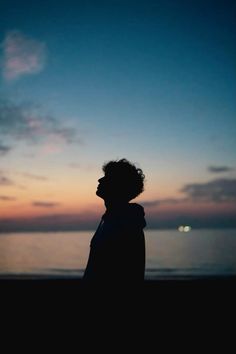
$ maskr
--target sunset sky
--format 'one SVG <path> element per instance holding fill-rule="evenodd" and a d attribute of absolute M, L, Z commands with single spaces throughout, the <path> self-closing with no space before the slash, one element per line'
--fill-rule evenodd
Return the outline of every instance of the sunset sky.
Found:
<path fill-rule="evenodd" d="M 141 167 L 146 177 L 145 192 L 133 201 L 142 204 L 146 211 L 147 227 L 174 228 L 181 224 L 189 224 L 195 227 L 236 227 L 236 2 L 227 0 L 183 1 L 174 0 L 138 1 L 121 0 L 99 1 L 51 1 L 1 0 L 0 5 L 0 231 L 68 229 L 94 229 L 104 211 L 103 201 L 96 196 L 97 180 L 103 175 L 101 168 L 104 162 L 115 159 L 126 158 Z"/>

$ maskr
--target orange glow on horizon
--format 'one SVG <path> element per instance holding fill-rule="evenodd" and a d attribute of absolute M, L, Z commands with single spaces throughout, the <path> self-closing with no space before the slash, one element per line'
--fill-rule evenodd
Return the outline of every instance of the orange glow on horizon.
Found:
<path fill-rule="evenodd" d="M 86 219 L 94 216 L 95 215 L 102 215 L 105 210 L 104 202 L 99 197 L 92 202 L 82 204 L 82 203 L 73 201 L 67 204 L 63 203 L 51 207 L 41 206 L 34 206 L 28 202 L 17 201 L 13 202 L 7 202 L 1 203 L 0 208 L 1 219 L 27 218 L 32 218 L 40 216 L 61 215 L 83 215 Z M 144 207 L 146 216 L 154 216 L 163 218 L 172 215 L 186 214 L 187 215 L 196 215 L 201 216 L 214 214 L 219 215 L 226 214 L 230 212 L 236 212 L 236 207 L 235 203 L 225 202 L 223 203 L 183 202 L 176 204 L 165 204 L 152 207 Z M 142 205 L 142 201 L 134 200 L 130 202 L 136 202 Z"/>

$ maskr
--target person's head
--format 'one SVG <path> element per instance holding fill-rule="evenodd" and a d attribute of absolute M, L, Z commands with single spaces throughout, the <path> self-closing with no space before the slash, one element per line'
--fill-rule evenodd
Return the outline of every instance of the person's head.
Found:
<path fill-rule="evenodd" d="M 110 161 L 104 164 L 103 167 L 104 176 L 98 180 L 99 184 L 96 193 L 98 196 L 105 200 L 114 201 L 127 202 L 137 197 L 144 189 L 144 180 L 145 176 L 140 168 L 136 168 L 136 166 L 125 159 L 123 159 L 116 161 Z"/>

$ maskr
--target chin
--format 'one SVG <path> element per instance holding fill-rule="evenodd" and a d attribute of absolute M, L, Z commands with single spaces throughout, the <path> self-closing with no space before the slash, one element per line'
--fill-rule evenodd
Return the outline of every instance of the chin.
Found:
<path fill-rule="evenodd" d="M 96 193 L 97 196 L 101 198 L 103 198 L 103 193 L 102 195 L 101 191 L 97 190 Z"/>

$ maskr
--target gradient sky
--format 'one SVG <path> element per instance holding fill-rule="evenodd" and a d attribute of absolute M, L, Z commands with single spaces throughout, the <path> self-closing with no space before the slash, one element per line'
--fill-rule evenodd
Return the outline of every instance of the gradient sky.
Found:
<path fill-rule="evenodd" d="M 148 1 L 111 0 L 107 1 L 2 1 L 0 5 L 0 224 L 0 230 L 50 229 L 57 225 L 58 229 L 94 228 L 104 210 L 103 202 L 95 194 L 98 179 L 102 174 L 101 167 L 105 161 L 125 157 L 142 168 L 146 176 L 145 192 L 135 200 L 144 206 L 149 227 L 176 227 L 180 224 L 190 223 L 194 227 L 223 227 L 236 226 L 236 14 L 235 1 L 181 1 L 176 0 Z"/>

